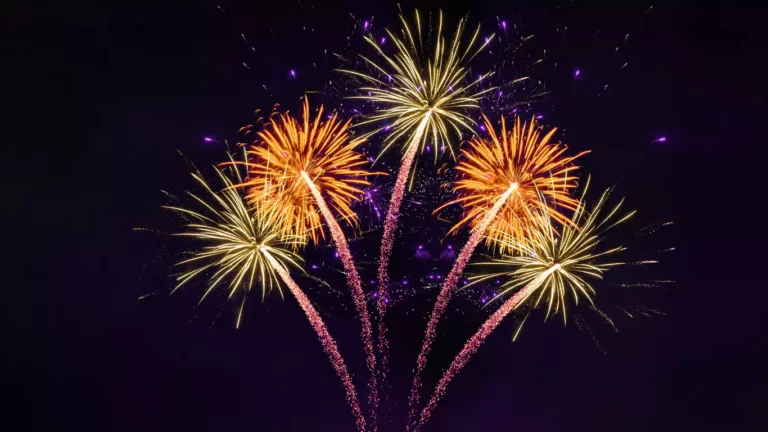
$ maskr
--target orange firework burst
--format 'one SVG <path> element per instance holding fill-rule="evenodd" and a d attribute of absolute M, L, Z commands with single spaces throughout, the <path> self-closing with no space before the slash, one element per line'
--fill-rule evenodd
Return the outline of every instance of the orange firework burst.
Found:
<path fill-rule="evenodd" d="M 323 109 L 321 105 L 315 118 L 311 118 L 309 102 L 305 97 L 301 121 L 288 114 L 280 114 L 261 131 L 257 133 L 261 145 L 254 145 L 248 152 L 250 158 L 248 180 L 241 185 L 248 188 L 247 198 L 251 204 L 278 199 L 285 215 L 284 224 L 295 235 L 302 237 L 309 236 L 317 244 L 319 237 L 325 239 L 321 211 L 303 174 L 307 175 L 311 181 L 326 198 L 327 203 L 339 217 L 354 226 L 357 222 L 357 217 L 350 207 L 351 203 L 360 199 L 363 191 L 360 187 L 370 184 L 366 179 L 368 175 L 376 175 L 361 168 L 367 162 L 363 155 L 355 150 L 365 139 L 351 139 L 349 129 L 350 121 L 342 122 L 335 113 L 326 121 L 322 121 Z"/>
<path fill-rule="evenodd" d="M 473 231 L 478 229 L 485 216 L 503 197 L 507 197 L 498 212 L 498 216 L 488 226 L 485 233 L 487 245 L 494 244 L 505 252 L 503 243 L 493 241 L 503 238 L 527 238 L 536 214 L 542 211 L 558 222 L 567 224 L 570 220 L 557 210 L 557 206 L 572 210 L 578 205 L 578 201 L 569 195 L 576 186 L 577 177 L 571 174 L 579 168 L 570 163 L 588 151 L 569 157 L 563 156 L 568 146 L 549 142 L 557 129 L 552 130 L 542 136 L 541 131 L 533 118 L 529 124 L 523 123 L 517 118 L 511 131 L 507 131 L 505 119 L 501 117 L 501 134 L 497 135 L 488 119 L 484 116 L 485 124 L 491 140 L 473 137 L 462 151 L 463 156 L 456 168 L 461 178 L 455 183 L 454 191 L 459 193 L 458 198 L 439 207 L 436 212 L 452 204 L 460 204 L 464 210 L 463 218 L 448 232 L 455 232 L 465 225 L 470 225 Z M 543 194 L 544 200 L 538 197 Z"/>

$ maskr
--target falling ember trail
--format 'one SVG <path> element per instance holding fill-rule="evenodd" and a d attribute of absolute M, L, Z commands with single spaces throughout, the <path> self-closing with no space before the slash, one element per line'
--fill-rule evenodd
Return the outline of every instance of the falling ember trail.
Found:
<path fill-rule="evenodd" d="M 386 379 L 388 368 L 388 343 L 386 326 L 384 320 L 389 295 L 388 290 L 388 265 L 393 246 L 400 206 L 404 196 L 406 183 L 419 147 L 429 121 L 432 111 L 428 110 L 412 137 L 401 165 L 392 194 L 384 225 L 378 272 L 378 298 L 377 302 L 378 318 L 378 347 L 381 363 L 380 372 L 383 383 Z"/>
<path fill-rule="evenodd" d="M 274 269 L 292 293 L 304 311 L 310 323 L 317 334 L 336 372 L 345 388 L 347 395 L 347 400 L 356 419 L 356 423 L 359 431 L 365 432 L 366 428 L 366 423 L 361 411 L 357 398 L 356 392 L 347 368 L 334 340 L 328 331 L 322 319 L 307 297 L 290 276 L 287 270 L 267 251 L 262 251 Z"/>
<path fill-rule="evenodd" d="M 418 423 L 413 432 L 417 432 L 421 426 L 427 422 L 440 399 L 444 396 L 447 386 L 455 375 L 457 375 L 470 359 L 477 351 L 486 338 L 501 322 L 510 312 L 514 310 L 554 271 L 560 267 L 560 264 L 556 264 L 531 282 L 509 299 L 503 303 L 501 307 L 488 318 L 472 338 L 468 340 L 461 352 L 455 358 L 452 363 L 439 382 L 432 397 L 423 410 Z"/>
<path fill-rule="evenodd" d="M 446 278 L 437 299 L 425 333 L 423 344 L 417 362 L 417 366 L 409 400 L 409 412 L 406 430 L 410 430 L 419 400 L 419 390 L 421 386 L 421 374 L 427 363 L 427 357 L 431 349 L 431 345 L 434 341 L 437 323 L 444 312 L 463 271 L 473 252 L 482 239 L 486 231 L 502 207 L 518 187 L 518 183 L 512 183 L 505 193 L 497 200 L 481 222 L 471 234 L 466 244 L 458 256 L 452 269 Z"/>
<path fill-rule="evenodd" d="M 365 349 L 367 366 L 370 373 L 369 389 L 370 388 L 369 402 L 371 410 L 371 416 L 372 432 L 377 430 L 378 390 L 376 372 L 376 360 L 374 349 L 371 326 L 364 293 L 362 289 L 360 280 L 344 234 L 327 205 L 319 190 L 306 172 L 302 171 L 302 176 L 310 189 L 325 219 L 344 267 L 351 290 L 353 299 L 362 324 L 362 337 Z"/>

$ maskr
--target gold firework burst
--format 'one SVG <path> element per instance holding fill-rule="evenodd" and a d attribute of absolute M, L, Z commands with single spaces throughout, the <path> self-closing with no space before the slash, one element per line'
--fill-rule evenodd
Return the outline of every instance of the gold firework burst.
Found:
<path fill-rule="evenodd" d="M 534 298 L 533 308 L 545 301 L 547 307 L 547 318 L 552 314 L 561 313 L 565 322 L 567 297 L 572 296 L 576 306 L 582 296 L 591 303 L 595 291 L 588 279 L 601 279 L 604 272 L 613 267 L 624 264 L 619 262 L 598 262 L 600 258 L 622 251 L 623 247 L 616 247 L 604 250 L 597 250 L 606 231 L 630 218 L 636 211 L 632 211 L 617 220 L 614 218 L 623 203 L 623 199 L 603 218 L 601 214 L 611 190 L 606 190 L 591 210 L 587 212 L 583 194 L 579 201 L 569 223 L 558 224 L 545 213 L 538 212 L 545 223 L 537 224 L 538 229 L 532 230 L 530 238 L 522 243 L 516 236 L 508 236 L 505 240 L 505 250 L 513 250 L 520 253 L 506 256 L 479 265 L 503 266 L 506 270 L 472 277 L 469 286 L 492 278 L 507 277 L 508 281 L 501 285 L 499 297 L 524 287 L 526 291 L 518 304 Z M 554 224 L 560 225 L 560 235 L 555 228 Z M 588 189 L 589 179 L 584 191 Z"/>
<path fill-rule="evenodd" d="M 390 131 L 390 135 L 384 140 L 382 154 L 401 137 L 411 135 L 404 147 L 404 154 L 414 153 L 419 149 L 423 150 L 430 136 L 436 145 L 435 154 L 437 158 L 437 142 L 441 140 L 453 156 L 453 149 L 449 135 L 452 130 L 460 139 L 462 129 L 472 131 L 473 120 L 464 113 L 465 109 L 478 107 L 478 99 L 493 88 L 473 92 L 475 85 L 492 74 L 488 73 L 478 76 L 477 80 L 467 80 L 467 63 L 492 40 L 493 34 L 478 46 L 479 25 L 466 44 L 461 41 L 466 28 L 466 19 L 460 20 L 451 42 L 447 43 L 443 34 L 443 14 L 439 13 L 436 37 L 430 54 L 426 49 L 422 37 L 421 15 L 416 11 L 415 37 L 411 26 L 401 13 L 400 18 L 402 27 L 400 36 L 390 30 L 386 30 L 390 40 L 395 44 L 396 52 L 389 56 L 370 35 L 364 37 L 382 59 L 379 63 L 363 55 L 361 57 L 374 71 L 373 75 L 351 70 L 341 71 L 361 78 L 369 84 L 360 88 L 361 95 L 352 97 L 372 102 L 383 107 L 378 112 L 359 124 L 382 122 L 389 123 L 372 132 Z"/>
<path fill-rule="evenodd" d="M 304 239 L 283 232 L 285 214 L 276 206 L 265 206 L 257 208 L 255 212 L 250 211 L 239 189 L 234 187 L 234 181 L 242 181 L 233 161 L 230 175 L 219 168 L 213 167 L 223 185 L 223 190 L 215 191 L 199 174 L 191 174 L 206 192 L 205 196 L 189 193 L 200 208 L 195 210 L 176 206 L 164 206 L 194 220 L 186 225 L 187 231 L 175 235 L 193 238 L 205 246 L 190 251 L 192 257 L 179 262 L 177 266 L 192 267 L 178 276 L 174 292 L 198 276 L 207 275 L 207 288 L 200 302 L 218 286 L 227 284 L 231 296 L 240 289 L 245 291 L 238 318 L 238 327 L 246 296 L 255 284 L 261 286 L 262 297 L 276 286 L 280 290 L 275 265 L 286 268 L 290 265 L 300 268 L 300 258 L 288 249 L 304 243 Z"/>

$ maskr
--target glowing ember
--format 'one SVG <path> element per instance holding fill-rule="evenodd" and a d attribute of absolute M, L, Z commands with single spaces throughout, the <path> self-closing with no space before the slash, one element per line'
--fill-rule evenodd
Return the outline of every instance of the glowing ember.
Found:
<path fill-rule="evenodd" d="M 435 337 L 437 323 L 444 312 L 462 273 L 474 250 L 480 242 L 501 208 L 518 188 L 518 183 L 513 183 L 488 212 L 482 221 L 473 231 L 467 243 L 459 254 L 451 271 L 447 277 L 437 299 L 426 330 L 422 348 L 417 361 L 417 365 L 409 401 L 409 417 L 407 428 L 412 424 L 412 420 L 419 401 L 419 390 L 421 386 L 420 376 L 426 365 L 428 355 Z"/>
<path fill-rule="evenodd" d="M 388 291 L 387 287 L 389 282 L 388 273 L 388 264 L 394 241 L 396 225 L 400 207 L 404 196 L 406 183 L 418 149 L 418 145 L 422 138 L 429 122 L 431 110 L 425 116 L 414 133 L 408 146 L 400 168 L 392 194 L 384 225 L 378 272 L 378 296 L 377 307 L 379 320 L 378 327 L 378 348 L 380 355 L 382 380 L 385 380 L 388 370 L 388 341 L 386 335 L 386 327 L 384 323 L 384 316 L 386 311 Z"/>
<path fill-rule="evenodd" d="M 310 323 L 317 334 L 337 374 L 341 380 L 345 388 L 347 395 L 347 400 L 353 413 L 356 418 L 356 423 L 359 431 L 366 431 L 366 423 L 360 408 L 354 386 L 347 368 L 334 340 L 328 331 L 322 319 L 307 297 L 290 276 L 287 270 L 266 250 L 261 251 L 266 257 L 274 269 L 294 296 L 305 313 Z"/>
<path fill-rule="evenodd" d="M 361 286 L 361 282 L 352 257 L 344 234 L 330 209 L 326 204 L 322 194 L 304 170 L 301 174 L 311 191 L 321 212 L 324 217 L 347 275 L 354 303 L 362 324 L 362 337 L 366 354 L 366 361 L 370 374 L 369 385 L 370 389 L 369 402 L 371 406 L 371 421 L 374 432 L 376 429 L 376 414 L 378 403 L 378 397 L 376 371 L 376 359 L 374 351 L 372 332 L 365 296 Z"/>
<path fill-rule="evenodd" d="M 560 266 L 556 265 L 551 268 L 527 285 L 508 300 L 485 322 L 477 332 L 465 345 L 461 352 L 456 357 L 439 382 L 432 397 L 423 410 L 420 417 L 419 422 L 414 428 L 414 432 L 418 431 L 421 426 L 428 421 L 432 412 L 441 398 L 444 396 L 447 386 L 455 375 L 466 365 L 469 360 L 477 351 L 486 338 L 501 322 L 508 314 L 519 306 L 538 286 L 544 280 Z"/>

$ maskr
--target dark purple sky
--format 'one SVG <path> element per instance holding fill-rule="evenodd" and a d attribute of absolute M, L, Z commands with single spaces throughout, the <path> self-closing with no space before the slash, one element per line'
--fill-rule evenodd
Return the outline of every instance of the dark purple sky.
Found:
<path fill-rule="evenodd" d="M 354 431 L 342 388 L 296 302 L 275 295 L 248 303 L 243 329 L 234 330 L 235 304 L 217 296 L 196 309 L 200 286 L 171 297 L 167 267 L 177 256 L 179 244 L 132 228 L 174 230 L 174 219 L 158 208 L 167 202 L 161 190 L 176 192 L 193 187 L 184 158 L 203 168 L 224 158 L 223 145 L 204 142 L 203 137 L 235 140 L 238 127 L 253 121 L 253 109 L 269 110 L 275 102 L 294 112 L 304 90 L 324 90 L 338 63 L 329 53 L 362 49 L 350 12 L 360 21 L 373 15 L 374 28 L 396 25 L 396 3 L 290 1 L 248 2 L 213 2 L 86 4 L 29 7 L 7 20 L 10 35 L 2 45 L 12 63 L 10 116 L 13 132 L 5 145 L 18 151 L 3 160 L 14 165 L 5 202 L 23 209 L 19 222 L 5 227 L 19 246 L 8 251 L 23 262 L 11 265 L 6 306 L 13 335 L 7 348 L 13 394 L 24 430 L 142 431 L 266 431 Z M 527 50 L 548 53 L 544 64 L 529 72 L 553 93 L 528 111 L 543 114 L 545 123 L 561 127 L 561 138 L 574 149 L 593 149 L 583 162 L 583 173 L 593 173 L 595 190 L 617 184 L 617 193 L 640 213 L 622 235 L 652 223 L 673 220 L 676 225 L 638 243 L 639 255 L 674 245 L 676 254 L 661 257 L 665 264 L 613 278 L 675 279 L 669 291 L 632 294 L 630 302 L 650 301 L 665 316 L 618 320 L 618 335 L 587 310 L 580 311 L 590 330 L 538 318 L 529 320 L 519 342 L 510 343 L 515 320 L 504 323 L 451 386 L 425 431 L 489 430 L 602 431 L 758 430 L 766 427 L 766 382 L 763 314 L 749 312 L 765 298 L 760 270 L 763 193 L 751 191 L 763 170 L 748 168 L 764 159 L 765 82 L 757 59 L 765 49 L 760 10 L 712 9 L 666 3 L 633 2 L 612 7 L 590 2 L 539 2 L 499 5 L 470 3 L 444 8 L 449 23 L 470 10 L 470 21 L 497 32 L 497 17 L 537 35 Z M 451 261 L 439 258 L 446 244 L 461 246 L 463 235 L 439 244 L 448 225 L 432 217 L 438 185 L 426 182 L 420 203 L 407 205 L 406 230 L 396 247 L 391 279 L 410 281 L 404 300 L 392 307 L 393 371 L 381 419 L 381 431 L 402 430 L 410 375 L 434 291 L 423 288 L 430 274 L 447 274 Z M 357 325 L 338 265 L 328 248 L 311 248 L 306 259 L 320 267 L 313 274 L 330 282 L 338 296 L 308 278 L 302 281 L 322 310 L 361 391 L 365 378 Z M 460 298 L 441 328 L 426 379 L 429 388 L 486 314 L 467 297 Z M 379 237 L 375 232 L 351 244 L 365 280 L 374 278 Z M 477 69 L 499 66 L 491 55 L 477 59 Z M 425 161 L 418 174 L 426 179 L 435 173 L 434 164 Z M 333 105 L 341 100 L 327 93 L 316 98 Z M 420 243 L 432 258 L 414 257 Z M 402 4 L 432 11 L 438 4 Z M 511 64 L 500 70 L 513 76 Z"/>

